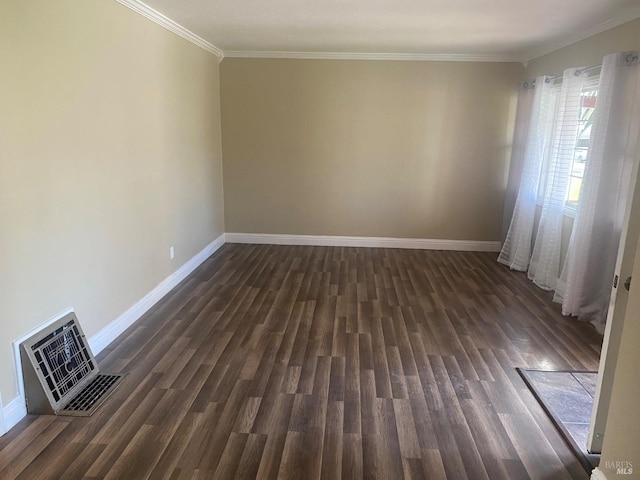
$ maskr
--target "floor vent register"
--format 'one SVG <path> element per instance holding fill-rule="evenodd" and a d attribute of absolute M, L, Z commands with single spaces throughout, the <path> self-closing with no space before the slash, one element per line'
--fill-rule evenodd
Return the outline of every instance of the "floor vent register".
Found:
<path fill-rule="evenodd" d="M 91 416 L 117 388 L 126 374 L 110 374 L 100 373 L 97 363 L 91 351 L 86 338 L 74 313 L 70 313 L 34 335 L 20 345 L 20 350 L 24 381 L 27 410 L 29 414 L 47 414 L 81 416 Z"/>

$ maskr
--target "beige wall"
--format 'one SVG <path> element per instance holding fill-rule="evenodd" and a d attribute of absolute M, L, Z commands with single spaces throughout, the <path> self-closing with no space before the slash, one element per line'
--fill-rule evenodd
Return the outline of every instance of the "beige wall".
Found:
<path fill-rule="evenodd" d="M 113 1 L 59 0 L 3 0 L 0 4 L 0 106 L 0 335 L 0 386 L 5 404 L 17 394 L 11 343 L 65 308 L 74 306 L 88 337 L 98 332 L 224 231 L 217 58 Z M 176 246 L 176 259 L 169 261 L 169 245 Z"/>
<path fill-rule="evenodd" d="M 221 84 L 226 232 L 371 236 L 473 240 L 500 240 L 502 211 L 518 81 L 524 68 L 519 64 L 499 63 L 243 59 L 225 58 L 221 64 Z"/>

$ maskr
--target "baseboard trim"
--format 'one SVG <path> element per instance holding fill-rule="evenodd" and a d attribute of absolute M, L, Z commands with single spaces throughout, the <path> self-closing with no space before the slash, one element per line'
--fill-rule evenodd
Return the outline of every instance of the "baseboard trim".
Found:
<path fill-rule="evenodd" d="M 23 395 L 18 395 L 11 400 L 8 404 L 3 407 L 3 412 L 5 428 L 5 433 L 9 431 L 14 426 L 27 415 L 26 404 Z"/>
<path fill-rule="evenodd" d="M 468 251 L 491 252 L 500 252 L 501 245 L 499 241 L 479 241 L 432 239 L 423 239 L 380 237 L 333 236 L 317 235 L 260 234 L 259 234 L 247 233 L 226 233 L 226 243 L 262 244 L 291 245 L 363 247 L 437 250 Z"/>
<path fill-rule="evenodd" d="M 99 353 L 136 321 L 215 252 L 225 243 L 225 234 L 222 234 L 170 275 L 162 281 L 152 290 L 116 319 L 87 340 L 95 356 Z M 56 321 L 62 316 L 74 311 L 72 306 L 47 321 L 13 343 L 14 356 L 19 394 L 0 410 L 4 423 L 4 433 L 9 430 L 27 415 L 19 345 L 38 331 Z"/>
<path fill-rule="evenodd" d="M 607 480 L 607 478 L 605 474 L 597 467 L 592 471 L 591 475 L 590 480 Z"/>
<path fill-rule="evenodd" d="M 166 278 L 145 296 L 126 311 L 115 320 L 111 322 L 88 340 L 92 351 L 96 355 L 100 352 L 135 322 L 168 293 L 222 246 L 225 242 L 225 234 L 222 234 L 173 273 Z"/>
<path fill-rule="evenodd" d="M 4 435 L 6 432 L 4 417 L 2 395 L 0 391 L 0 436 Z"/>

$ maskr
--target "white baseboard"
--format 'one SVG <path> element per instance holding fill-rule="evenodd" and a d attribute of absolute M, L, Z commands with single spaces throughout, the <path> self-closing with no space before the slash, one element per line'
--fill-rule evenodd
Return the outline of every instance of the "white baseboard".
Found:
<path fill-rule="evenodd" d="M 159 283 L 156 287 L 135 304 L 126 311 L 115 320 L 106 326 L 88 340 L 92 351 L 96 355 L 100 352 L 136 321 L 154 305 L 183 280 L 225 243 L 225 234 L 222 234 L 198 253 L 172 274 Z"/>
<path fill-rule="evenodd" d="M 225 243 L 225 234 L 222 234 L 173 273 L 161 282 L 151 291 L 116 319 L 87 340 L 92 351 L 96 355 L 139 319 L 144 314 L 215 252 Z M 56 315 L 27 334 L 13 342 L 14 357 L 16 368 L 16 376 L 18 383 L 19 394 L 4 406 L 0 403 L 0 412 L 4 426 L 4 434 L 27 415 L 24 391 L 24 386 L 19 345 L 40 330 L 56 321 L 63 316 L 74 311 L 72 307 Z"/>
<path fill-rule="evenodd" d="M 365 237 L 343 236 L 308 235 L 268 234 L 236 233 L 226 233 L 226 242 L 231 243 L 264 244 L 291 245 L 334 246 L 412 249 L 443 250 L 466 251 L 499 252 L 502 244 L 498 241 L 478 241 L 456 240 L 399 238 L 387 237 Z"/>
<path fill-rule="evenodd" d="M 3 407 L 3 412 L 5 428 L 6 428 L 5 433 L 8 431 L 27 415 L 26 402 L 25 404 L 24 396 L 18 395 L 11 400 L 8 404 Z"/>
<path fill-rule="evenodd" d="M 591 475 L 590 480 L 607 480 L 607 478 L 605 474 L 597 467 L 592 471 Z"/>
<path fill-rule="evenodd" d="M 5 426 L 3 408 L 2 395 L 0 391 L 0 436 L 5 434 L 7 430 L 6 430 Z"/>

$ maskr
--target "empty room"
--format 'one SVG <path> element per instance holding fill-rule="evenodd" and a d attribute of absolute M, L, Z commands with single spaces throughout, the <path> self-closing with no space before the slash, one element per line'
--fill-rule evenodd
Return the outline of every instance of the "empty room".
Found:
<path fill-rule="evenodd" d="M 255 479 L 610 480 L 640 478 L 640 348 L 640 210 L 640 5 L 637 0 L 496 1 L 382 0 L 376 2 L 181 0 L 3 0 L 0 6 L 0 479 Z"/>

